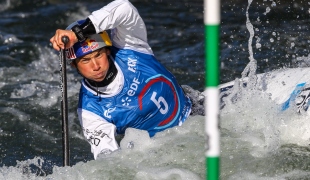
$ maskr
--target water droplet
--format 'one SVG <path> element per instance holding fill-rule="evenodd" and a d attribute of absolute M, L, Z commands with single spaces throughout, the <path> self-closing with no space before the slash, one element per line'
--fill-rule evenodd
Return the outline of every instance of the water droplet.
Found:
<path fill-rule="evenodd" d="M 295 45 L 294 41 L 293 43 L 292 41 L 290 49 L 291 48 L 295 46 Z"/>
<path fill-rule="evenodd" d="M 256 43 L 256 47 L 257 49 L 261 48 L 261 44 L 260 43 Z"/>

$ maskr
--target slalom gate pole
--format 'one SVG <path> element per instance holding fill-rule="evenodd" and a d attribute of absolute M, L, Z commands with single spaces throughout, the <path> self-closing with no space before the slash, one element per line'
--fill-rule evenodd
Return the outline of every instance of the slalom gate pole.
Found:
<path fill-rule="evenodd" d="M 69 144 L 68 125 L 68 116 L 67 89 L 67 82 L 66 63 L 66 53 L 65 49 L 62 49 L 60 53 L 61 69 L 61 76 L 62 88 L 61 86 L 62 92 L 61 106 L 62 124 L 62 133 L 63 153 L 63 166 L 69 166 L 70 164 L 69 159 L 70 161 L 69 152 Z M 65 46 L 69 40 L 67 36 L 63 36 L 62 38 L 62 42 L 63 42 Z"/>
<path fill-rule="evenodd" d="M 206 114 L 205 119 L 205 128 L 207 139 L 206 146 L 207 144 L 206 157 L 206 180 L 218 180 L 220 175 L 220 143 L 219 120 L 219 91 L 218 87 L 219 83 L 219 37 L 220 15 L 220 0 L 204 0 L 204 13 L 205 35 L 205 69 L 206 89 L 205 110 Z"/>

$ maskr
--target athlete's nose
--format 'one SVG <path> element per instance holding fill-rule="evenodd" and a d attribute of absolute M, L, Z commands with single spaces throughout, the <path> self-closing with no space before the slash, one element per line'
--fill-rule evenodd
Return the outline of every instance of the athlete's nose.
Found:
<path fill-rule="evenodd" d="M 98 71 L 100 68 L 100 63 L 98 63 L 96 59 L 92 59 L 93 66 L 93 70 L 96 71 Z"/>

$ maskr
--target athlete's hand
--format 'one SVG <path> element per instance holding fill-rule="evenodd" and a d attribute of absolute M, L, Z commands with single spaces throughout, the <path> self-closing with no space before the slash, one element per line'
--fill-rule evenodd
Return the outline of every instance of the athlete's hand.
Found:
<path fill-rule="evenodd" d="M 54 49 L 58 51 L 61 49 L 69 48 L 73 46 L 78 40 L 74 32 L 70 30 L 64 30 L 58 29 L 55 34 L 50 40 Z M 64 47 L 64 43 L 62 42 L 62 38 L 63 36 L 67 36 L 69 38 L 69 42 L 66 45 L 66 47 Z"/>

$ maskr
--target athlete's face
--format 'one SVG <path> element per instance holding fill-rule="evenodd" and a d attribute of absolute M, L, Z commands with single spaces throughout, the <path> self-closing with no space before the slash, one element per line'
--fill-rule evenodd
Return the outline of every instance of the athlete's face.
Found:
<path fill-rule="evenodd" d="M 77 59 L 75 65 L 76 67 L 82 75 L 86 78 L 94 81 L 99 82 L 103 81 L 108 71 L 109 67 L 108 56 L 110 53 L 109 49 L 103 48 L 84 56 L 81 58 Z"/>

